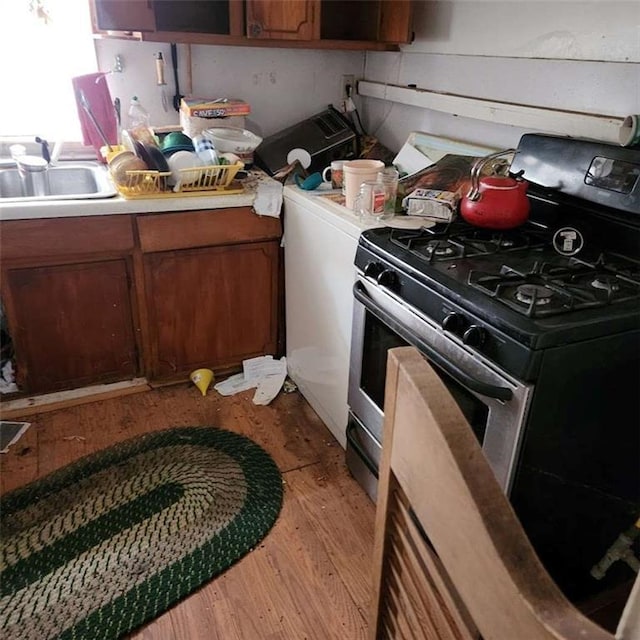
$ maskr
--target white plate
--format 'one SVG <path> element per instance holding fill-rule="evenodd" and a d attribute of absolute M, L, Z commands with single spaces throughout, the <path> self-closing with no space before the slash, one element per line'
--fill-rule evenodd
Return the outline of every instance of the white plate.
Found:
<path fill-rule="evenodd" d="M 399 229 L 411 229 L 430 228 L 436 224 L 432 221 L 420 216 L 398 215 L 384 221 L 386 226 Z"/>

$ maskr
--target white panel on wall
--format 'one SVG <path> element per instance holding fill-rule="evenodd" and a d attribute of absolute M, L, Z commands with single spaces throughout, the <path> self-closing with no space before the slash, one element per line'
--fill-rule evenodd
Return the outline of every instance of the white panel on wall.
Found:
<path fill-rule="evenodd" d="M 455 94 L 492 101 L 623 118 L 640 110 L 640 23 L 640 3 L 609 1 L 590 2 L 576 1 L 542 2 L 513 0 L 509 2 L 454 0 L 439 2 L 417 0 L 415 15 L 416 43 L 403 47 L 400 53 L 367 52 L 364 80 L 404 86 L 412 84 L 423 90 Z M 515 146 L 522 133 L 530 130 L 492 117 L 490 122 L 429 109 L 361 97 L 365 126 L 393 151 L 397 151 L 412 129 L 459 138 L 490 146 Z M 558 120 L 546 130 L 543 118 L 537 123 L 541 130 L 554 131 Z M 601 134 L 601 129 L 594 127 L 592 138 Z"/>
<path fill-rule="evenodd" d="M 228 97 L 244 99 L 251 104 L 252 112 L 247 119 L 247 127 L 261 135 L 270 135 L 324 109 L 329 104 L 339 105 L 341 98 L 341 79 L 343 74 L 363 76 L 364 52 L 191 45 L 191 87 L 187 65 L 187 45 L 178 45 L 178 50 L 181 94 L 189 93 L 202 97 Z M 109 74 L 108 80 L 112 97 L 120 96 L 125 110 L 132 95 L 138 95 L 150 113 L 153 125 L 177 124 L 179 119 L 171 104 L 174 88 L 169 44 L 115 40 L 98 40 L 96 44 L 100 69 L 105 70 L 111 69 L 116 54 L 120 54 L 124 62 L 124 72 Z M 164 53 L 167 85 L 163 88 L 156 85 L 155 54 L 160 51 Z M 168 110 L 163 109 L 162 92 L 168 97 Z"/>
<path fill-rule="evenodd" d="M 404 48 L 411 51 L 449 54 L 615 61 L 640 61 L 640 4 L 635 0 L 554 0 L 454 0 L 432 1 L 416 2 L 415 13 L 415 43 Z"/>

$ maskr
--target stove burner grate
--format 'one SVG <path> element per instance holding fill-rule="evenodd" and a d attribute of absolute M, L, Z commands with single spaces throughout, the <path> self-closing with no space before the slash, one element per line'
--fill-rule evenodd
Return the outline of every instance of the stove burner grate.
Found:
<path fill-rule="evenodd" d="M 391 230 L 390 239 L 391 243 L 409 251 L 421 259 L 429 262 L 504 253 L 541 247 L 545 245 L 542 234 L 533 229 L 502 231 L 494 231 L 472 227 L 465 223 L 455 221 L 444 225 L 438 224 L 430 228 L 424 227 L 418 230 L 410 231 Z"/>
<path fill-rule="evenodd" d="M 575 259 L 563 266 L 551 262 L 535 263 L 532 269 L 524 273 L 504 264 L 498 272 L 470 271 L 468 279 L 470 285 L 488 295 L 499 300 L 519 313 L 536 318 L 545 317 L 582 309 L 596 308 L 640 298 L 640 281 L 629 276 L 632 270 L 627 269 L 621 273 L 616 271 L 611 262 L 607 263 L 602 256 L 598 261 L 591 263 Z"/>

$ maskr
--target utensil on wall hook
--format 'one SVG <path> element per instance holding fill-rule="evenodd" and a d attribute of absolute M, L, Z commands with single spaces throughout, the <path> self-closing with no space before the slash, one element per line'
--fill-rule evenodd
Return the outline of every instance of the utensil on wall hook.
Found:
<path fill-rule="evenodd" d="M 156 77 L 157 85 L 161 86 L 166 85 L 165 76 L 165 63 L 162 52 L 158 52 L 155 57 Z"/>
<path fill-rule="evenodd" d="M 177 46 L 174 42 L 170 45 L 171 47 L 171 54 L 175 85 L 175 93 L 173 97 L 173 106 L 176 111 L 179 111 L 180 105 L 181 100 L 184 96 L 180 94 L 178 72 L 178 63 Z"/>
<path fill-rule="evenodd" d="M 118 141 L 119 145 L 121 141 L 121 102 L 119 97 L 114 98 L 114 109 L 116 117 L 117 129 Z"/>

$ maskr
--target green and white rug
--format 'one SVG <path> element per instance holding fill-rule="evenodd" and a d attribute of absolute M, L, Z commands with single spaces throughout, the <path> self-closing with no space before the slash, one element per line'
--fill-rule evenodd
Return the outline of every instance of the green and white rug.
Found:
<path fill-rule="evenodd" d="M 186 427 L 147 434 L 98 452 L 4 496 L 0 502 L 0 637 L 6 640 L 84 639 L 96 640 L 118 637 L 153 618 L 245 555 L 265 536 L 276 520 L 282 503 L 282 478 L 272 458 L 259 446 L 242 435 L 209 427 Z"/>

